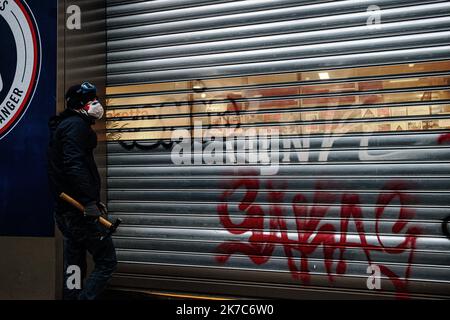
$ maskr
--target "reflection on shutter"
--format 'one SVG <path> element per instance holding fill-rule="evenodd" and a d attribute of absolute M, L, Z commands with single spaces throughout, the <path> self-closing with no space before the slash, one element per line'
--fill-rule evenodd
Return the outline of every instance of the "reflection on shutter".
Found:
<path fill-rule="evenodd" d="M 113 284 L 124 286 L 248 296 L 296 298 L 434 296 L 450 296 L 450 239 L 446 237 L 443 220 L 450 215 L 450 138 L 447 132 L 450 128 L 450 1 L 378 0 L 342 1 L 280 0 L 212 1 L 200 0 L 114 1 L 108 2 L 108 82 L 107 95 L 108 183 L 109 207 L 112 217 L 120 217 L 125 221 L 114 237 L 120 265 Z"/>

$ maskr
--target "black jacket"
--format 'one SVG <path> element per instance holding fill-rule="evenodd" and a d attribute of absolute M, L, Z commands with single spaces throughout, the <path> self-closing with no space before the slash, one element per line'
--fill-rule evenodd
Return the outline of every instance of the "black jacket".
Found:
<path fill-rule="evenodd" d="M 56 207 L 57 212 L 73 209 L 64 202 L 59 199 L 59 193 L 64 192 L 84 205 L 92 201 L 100 201 L 100 178 L 93 154 L 93 150 L 97 145 L 97 135 L 91 127 L 94 121 L 83 115 L 69 109 L 67 109 L 59 115 L 51 118 L 49 122 L 50 132 L 50 139 L 48 151 L 48 172 L 51 188 L 57 204 Z"/>

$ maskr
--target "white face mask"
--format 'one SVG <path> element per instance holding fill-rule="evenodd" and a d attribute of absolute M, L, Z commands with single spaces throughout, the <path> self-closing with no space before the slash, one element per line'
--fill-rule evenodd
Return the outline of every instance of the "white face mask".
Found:
<path fill-rule="evenodd" d="M 91 101 L 84 106 L 82 110 L 86 112 L 89 116 L 97 120 L 101 119 L 102 118 L 104 113 L 104 109 L 100 102 L 97 100 L 93 100 L 95 101 Z"/>

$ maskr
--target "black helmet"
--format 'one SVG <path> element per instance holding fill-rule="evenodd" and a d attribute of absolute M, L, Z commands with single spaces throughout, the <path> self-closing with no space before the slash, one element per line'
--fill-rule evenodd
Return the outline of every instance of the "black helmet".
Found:
<path fill-rule="evenodd" d="M 84 106 L 88 102 L 93 100 L 97 98 L 96 90 L 96 86 L 88 82 L 84 82 L 80 85 L 74 85 L 68 89 L 65 96 L 67 107 L 71 109 L 78 109 Z"/>

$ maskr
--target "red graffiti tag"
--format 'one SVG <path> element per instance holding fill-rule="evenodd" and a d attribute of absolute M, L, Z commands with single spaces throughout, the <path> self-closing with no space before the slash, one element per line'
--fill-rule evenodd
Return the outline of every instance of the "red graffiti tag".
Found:
<path fill-rule="evenodd" d="M 250 232 L 248 242 L 228 241 L 219 245 L 217 249 L 219 254 L 216 258 L 219 263 L 225 263 L 234 254 L 239 253 L 247 255 L 253 263 L 261 265 L 269 261 L 277 245 L 282 246 L 292 278 L 310 283 L 309 257 L 322 246 L 324 265 L 329 281 L 333 282 L 336 275 L 344 275 L 348 269 L 344 254 L 348 248 L 362 248 L 369 265 L 373 260 L 370 253 L 376 251 L 391 255 L 409 252 L 404 277 L 400 277 L 387 266 L 378 264 L 382 273 L 391 280 L 399 296 L 406 294 L 417 238 L 421 231 L 416 227 L 408 227 L 408 221 L 414 217 L 414 212 L 405 206 L 412 198 L 400 190 L 406 190 L 406 185 L 400 182 L 387 183 L 378 197 L 375 212 L 375 232 L 378 243 L 374 245 L 367 242 L 359 194 L 347 194 L 339 195 L 325 191 L 321 184 L 317 183 L 312 202 L 308 202 L 307 197 L 300 192 L 292 198 L 291 205 L 297 231 L 295 239 L 289 238 L 286 220 L 285 194 L 286 185 L 275 187 L 272 181 L 261 181 L 256 175 L 234 180 L 229 189 L 224 192 L 221 198 L 221 204 L 217 206 L 220 222 L 230 234 L 239 235 Z M 395 201 L 401 204 L 398 218 L 392 226 L 391 234 L 403 236 L 405 240 L 394 246 L 388 246 L 383 243 L 380 226 L 386 207 Z M 242 222 L 234 223 L 230 215 L 229 204 L 230 199 L 239 190 L 244 192 L 238 204 L 238 209 L 245 214 Z M 337 201 L 340 205 L 340 230 L 329 223 L 322 223 L 332 203 Z M 353 242 L 348 239 L 349 223 L 352 219 L 355 224 L 359 242 Z M 333 266 L 335 251 L 339 255 L 334 273 Z M 263 200 L 269 204 L 266 213 L 260 204 Z M 270 227 L 265 229 L 264 224 L 266 218 Z M 261 193 L 266 199 L 257 198 Z M 301 257 L 294 258 L 294 252 Z M 266 192 L 260 192 L 263 186 Z"/>
<path fill-rule="evenodd" d="M 446 133 L 448 134 L 443 134 L 439 136 L 438 140 L 438 144 L 440 144 L 449 143 L 450 141 L 450 133 Z"/>

